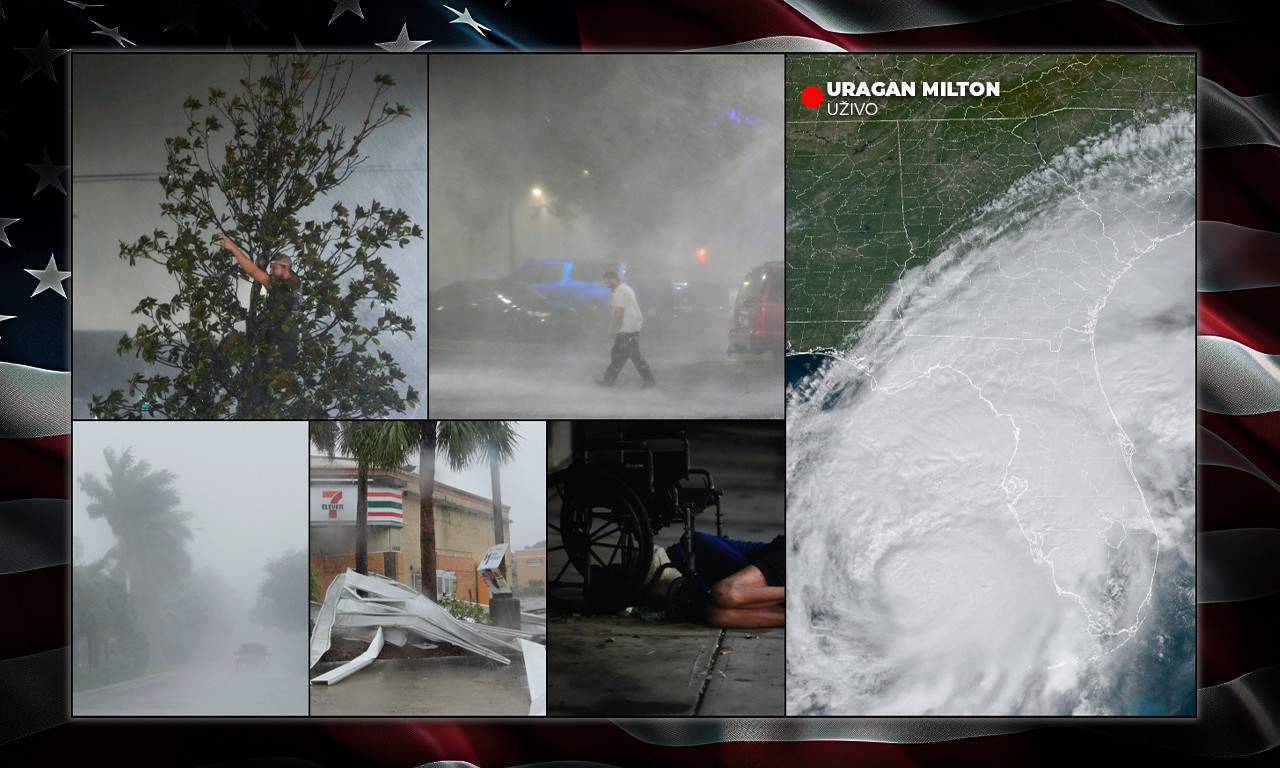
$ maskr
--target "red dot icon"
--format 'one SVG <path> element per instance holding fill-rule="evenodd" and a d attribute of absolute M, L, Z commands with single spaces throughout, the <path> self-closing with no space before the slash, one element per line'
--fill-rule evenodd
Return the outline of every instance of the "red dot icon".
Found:
<path fill-rule="evenodd" d="M 803 105 L 809 108 L 815 108 L 819 106 L 823 99 L 823 94 L 821 89 L 816 86 L 808 86 L 802 90 L 801 98 Z"/>

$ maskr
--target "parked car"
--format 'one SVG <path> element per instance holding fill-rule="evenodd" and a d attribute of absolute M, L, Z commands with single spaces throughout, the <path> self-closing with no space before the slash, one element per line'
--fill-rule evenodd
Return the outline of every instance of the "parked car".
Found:
<path fill-rule="evenodd" d="M 479 339 L 497 341 L 542 342 L 564 341 L 574 339 L 579 331 L 576 313 L 571 309 L 555 305 L 533 288 L 508 280 L 477 280 L 455 282 L 429 295 L 428 331 L 432 340 L 456 340 Z"/>
<path fill-rule="evenodd" d="M 256 670 L 265 668 L 269 665 L 270 657 L 269 651 L 261 643 L 243 643 L 235 650 L 235 672 L 239 673 L 242 669 L 249 669 Z"/>
<path fill-rule="evenodd" d="M 667 334 L 687 334 L 693 329 L 711 329 L 727 309 L 733 280 L 718 280 L 682 273 L 669 267 L 634 264 L 619 260 L 591 260 L 581 261 L 559 260 L 526 263 L 506 278 L 533 288 L 555 305 L 572 309 L 583 333 L 598 333 L 608 326 L 613 295 L 602 279 L 606 272 L 614 272 L 634 290 L 644 318 L 644 327 L 650 338 Z"/>
<path fill-rule="evenodd" d="M 784 265 L 782 261 L 765 263 L 751 269 L 744 278 L 736 300 L 733 315 L 733 325 L 728 334 L 730 354 L 742 352 L 770 352 L 776 357 L 782 357 L 784 353 L 785 292 Z"/>
<path fill-rule="evenodd" d="M 611 302 L 611 291 L 603 282 L 604 272 L 616 272 L 623 281 L 627 282 L 626 265 L 618 261 L 564 261 L 532 262 L 522 265 L 507 278 L 512 281 L 531 287 L 555 304 L 581 311 L 607 309 Z"/>

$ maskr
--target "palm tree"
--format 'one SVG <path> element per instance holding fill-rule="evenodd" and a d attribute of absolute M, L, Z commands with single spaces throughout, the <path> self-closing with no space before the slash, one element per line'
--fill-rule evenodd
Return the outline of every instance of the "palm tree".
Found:
<path fill-rule="evenodd" d="M 183 579 L 190 573 L 192 565 L 185 543 L 193 538 L 188 523 L 192 513 L 178 510 L 180 498 L 170 484 L 177 476 L 169 470 L 152 471 L 148 462 L 135 460 L 130 449 L 120 453 L 108 448 L 103 451 L 109 469 L 104 481 L 89 473 L 79 478 L 80 486 L 92 501 L 86 508 L 90 519 L 105 519 L 117 541 L 105 558 L 113 562 L 112 577 L 124 585 L 146 639 L 149 654 L 159 634 L 159 597 L 162 585 Z"/>
<path fill-rule="evenodd" d="M 457 470 L 465 466 L 477 440 L 476 422 L 466 421 L 442 422 L 430 420 L 410 423 L 417 426 L 415 436 L 419 454 L 420 532 L 421 564 L 424 594 L 433 601 L 437 599 L 436 578 L 437 565 L 434 508 L 433 499 L 435 480 L 435 462 L 438 453 L 442 452 L 453 469 Z"/>
<path fill-rule="evenodd" d="M 357 465 L 357 493 L 355 570 L 362 574 L 368 574 L 368 549 L 367 526 L 368 504 L 368 479 L 371 471 L 396 469 L 404 464 L 409 451 L 404 447 L 406 428 L 402 426 L 405 422 L 359 421 L 312 421 L 310 425 L 310 436 L 313 443 L 331 458 L 339 451 L 355 461 Z"/>
<path fill-rule="evenodd" d="M 454 470 L 460 470 L 482 455 L 490 460 L 494 493 L 496 542 L 504 541 L 501 517 L 500 485 L 497 467 L 511 458 L 518 439 L 511 422 L 453 421 L 422 420 L 377 422 L 368 439 L 379 445 L 377 450 L 396 458 L 397 465 L 416 449 L 419 455 L 420 549 L 423 593 L 434 601 L 437 597 L 435 574 L 437 570 L 434 508 L 435 462 L 442 455 Z M 327 422 L 318 422 L 329 425 L 327 429 L 336 433 L 337 429 Z M 313 441 L 317 427 L 313 424 Z"/>
<path fill-rule="evenodd" d="M 455 471 L 481 460 L 487 460 L 490 467 L 492 504 L 494 519 L 494 543 L 505 543 L 503 524 L 499 467 L 513 458 L 519 438 L 511 421 L 446 421 L 436 423 L 434 448 L 444 450 L 451 466 Z M 434 462 L 435 450 L 430 453 L 422 452 L 422 466 L 420 470 L 420 482 L 426 485 L 429 470 L 430 476 L 430 487 L 434 487 Z M 434 530 L 432 536 L 432 558 L 434 566 Z M 434 528 L 433 510 L 430 517 Z M 424 569 L 428 566 L 424 557 Z"/>
<path fill-rule="evenodd" d="M 490 466 L 495 544 L 505 543 L 503 523 L 499 467 L 510 462 L 514 457 L 520 438 L 511 421 L 484 421 L 478 423 L 478 440 L 472 455 L 472 460 L 477 461 L 483 458 L 488 461 Z"/>

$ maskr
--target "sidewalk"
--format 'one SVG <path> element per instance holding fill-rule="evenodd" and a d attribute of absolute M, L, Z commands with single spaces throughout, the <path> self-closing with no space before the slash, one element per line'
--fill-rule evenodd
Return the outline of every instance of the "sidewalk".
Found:
<path fill-rule="evenodd" d="M 554 638 L 548 662 L 548 715 L 600 716 L 780 716 L 785 714 L 784 675 L 785 630 L 781 628 L 758 630 L 721 630 L 696 624 L 641 620 L 633 616 L 552 617 L 549 629 Z"/>
<path fill-rule="evenodd" d="M 395 716 L 499 716 L 506 715 L 527 716 L 530 708 L 530 697 L 523 661 L 519 654 L 514 654 L 510 665 L 503 665 L 475 656 L 426 659 L 380 660 L 334 685 L 310 685 L 310 715 L 315 716 L 349 716 L 372 715 Z M 310 672 L 313 676 L 338 664 L 319 664 Z"/>

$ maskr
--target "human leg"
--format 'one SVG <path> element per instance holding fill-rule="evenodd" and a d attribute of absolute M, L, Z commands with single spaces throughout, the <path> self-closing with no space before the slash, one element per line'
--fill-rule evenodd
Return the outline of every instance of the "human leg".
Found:
<path fill-rule="evenodd" d="M 640 350 L 639 339 L 639 332 L 628 334 L 629 357 L 642 377 L 643 382 L 649 387 L 657 383 L 647 363 L 643 358 Z"/>
<path fill-rule="evenodd" d="M 611 353 L 611 360 L 603 375 L 602 382 L 611 385 L 615 382 L 628 357 L 628 352 L 624 339 L 624 334 L 619 333 L 615 335 Z"/>
<path fill-rule="evenodd" d="M 692 531 L 691 536 L 691 549 L 696 557 L 695 562 L 696 574 L 702 587 L 708 590 L 716 583 L 731 576 L 752 563 L 753 548 L 763 547 L 763 544 L 733 540 L 701 531 Z M 683 566 L 688 563 L 688 554 L 683 543 L 678 542 L 669 547 L 667 551 L 672 561 Z"/>
<path fill-rule="evenodd" d="M 783 626 L 785 622 L 785 587 L 768 585 L 763 571 L 753 565 L 748 565 L 730 576 L 715 583 L 712 588 L 706 615 L 708 623 L 722 628 L 739 627 L 746 628 Z"/>
<path fill-rule="evenodd" d="M 724 629 L 735 628 L 745 629 L 779 627 L 785 626 L 785 608 L 781 603 L 749 609 L 727 609 L 709 605 L 705 608 L 705 620 L 708 625 Z"/>

